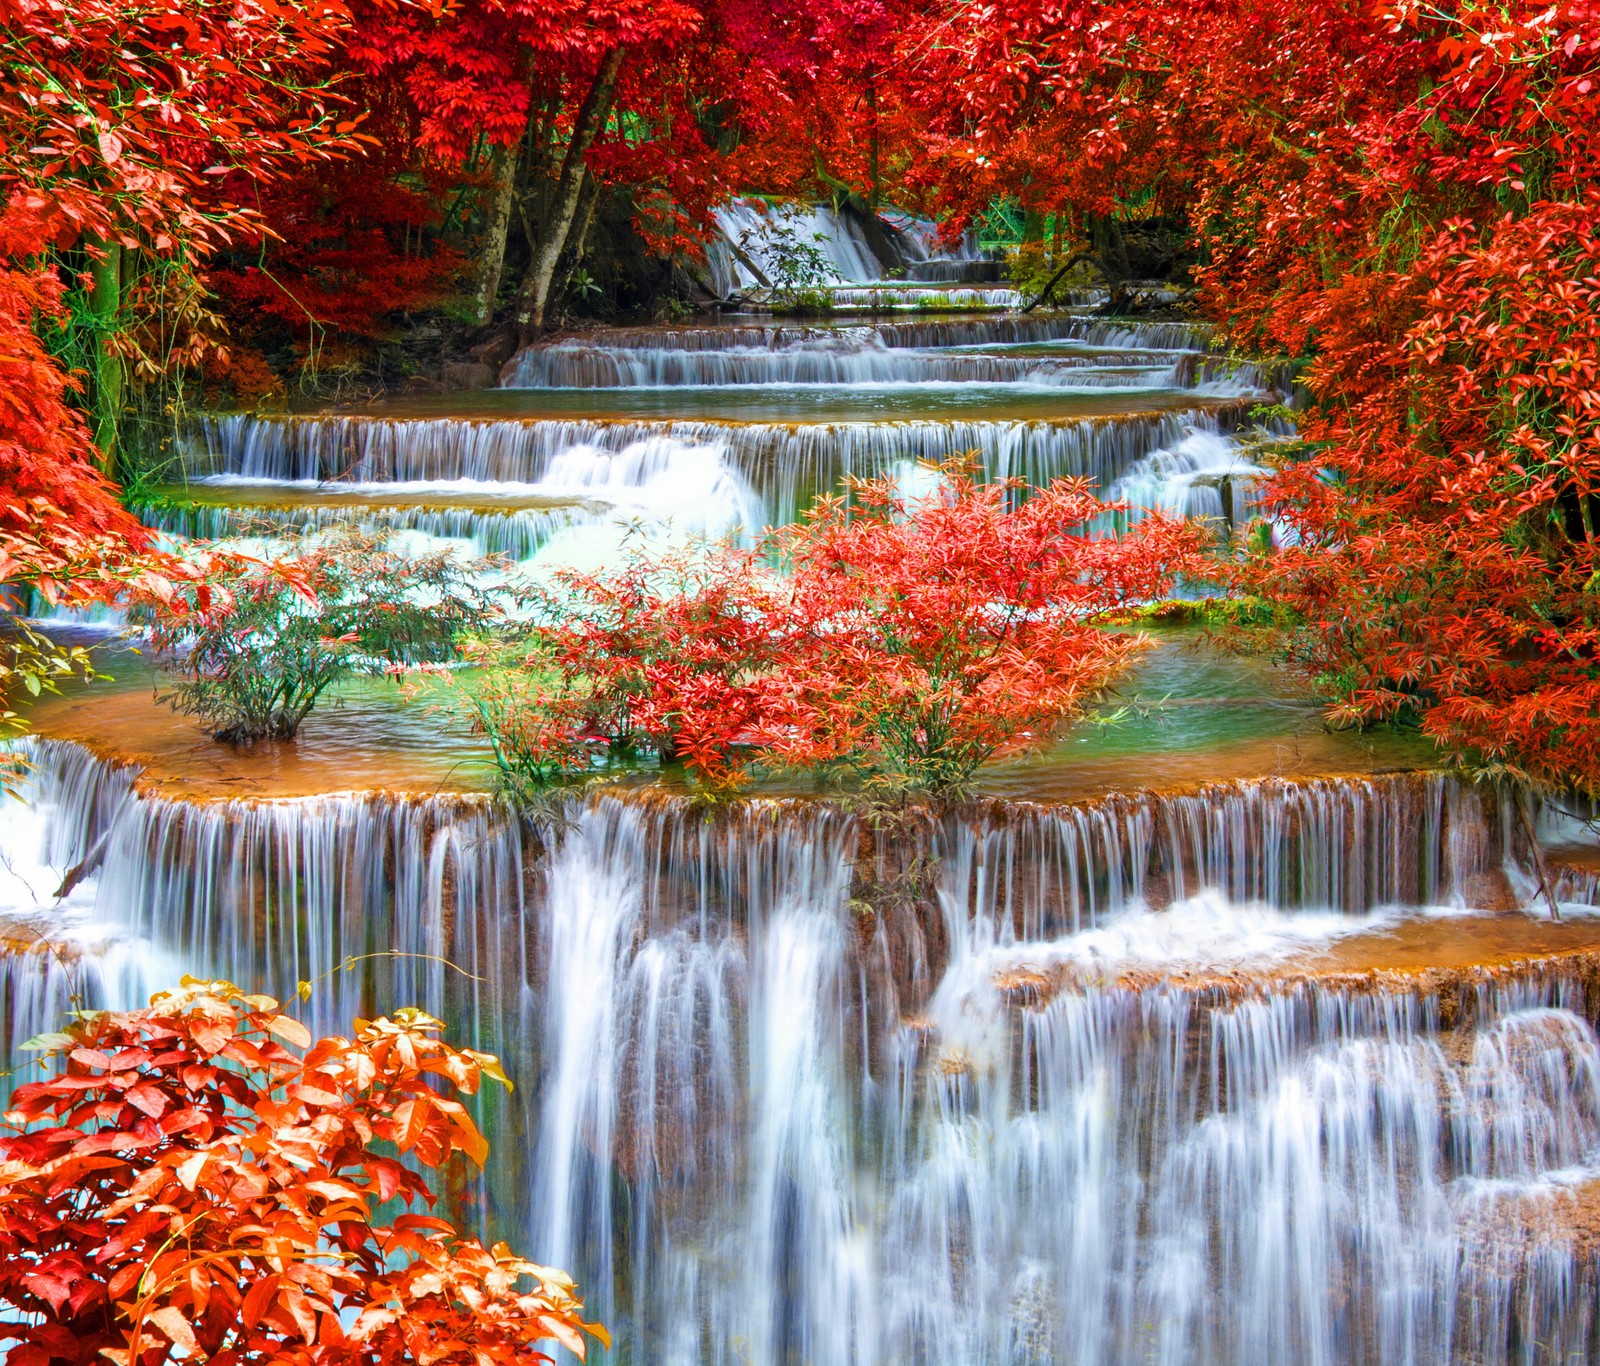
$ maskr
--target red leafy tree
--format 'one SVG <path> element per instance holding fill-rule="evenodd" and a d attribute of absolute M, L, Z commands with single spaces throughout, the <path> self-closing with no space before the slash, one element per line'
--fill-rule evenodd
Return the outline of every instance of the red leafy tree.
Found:
<path fill-rule="evenodd" d="M 657 177 L 670 176 L 675 184 L 669 203 L 709 204 L 704 168 L 712 150 L 701 140 L 694 111 L 685 104 L 682 46 L 701 24 L 701 13 L 688 3 L 635 0 L 598 7 L 584 0 L 471 2 L 445 9 L 369 4 L 362 9 L 351 51 L 354 62 L 405 88 L 416 109 L 418 143 L 429 154 L 453 166 L 485 168 L 489 181 L 478 266 L 479 320 L 490 321 L 499 292 L 508 236 L 516 226 L 528 242 L 528 260 L 515 289 L 514 321 L 525 339 L 542 329 L 563 258 L 579 258 L 604 185 L 634 185 L 638 202 L 645 203 Z"/>
<path fill-rule="evenodd" d="M 133 588 L 170 596 L 170 576 L 200 571 L 151 554 L 144 532 L 118 505 L 114 488 L 94 470 L 113 456 L 130 347 L 139 345 L 122 315 L 133 284 L 160 262 L 184 274 L 249 214 L 217 189 L 223 174 L 239 168 L 260 179 L 300 160 L 357 146 L 353 122 L 326 88 L 332 36 L 346 20 L 338 0 L 295 6 L 247 3 L 219 7 L 190 0 L 95 0 L 66 6 L 51 0 L 2 0 L 0 33 L 0 619 L 9 629 L 0 653 L 0 702 L 9 702 L 16 684 L 35 692 L 77 657 L 57 652 L 15 620 L 26 589 L 72 605 L 112 599 Z M 92 334 L 87 389 L 65 375 L 39 341 L 38 328 L 65 326 L 64 293 L 71 282 L 83 284 Z M 75 409 L 87 398 L 96 415 L 93 434 Z"/>
<path fill-rule="evenodd" d="M 558 1343 L 583 1356 L 587 1334 L 605 1341 L 603 1328 L 584 1323 L 568 1277 L 464 1236 L 427 1210 L 434 1202 L 423 1176 L 465 1159 L 482 1164 L 488 1147 L 464 1106 L 446 1092 L 474 1093 L 485 1077 L 506 1081 L 493 1056 L 449 1047 L 437 1037 L 438 1022 L 416 1009 L 356 1025 L 353 1037 L 316 1040 L 272 1000 L 228 984 L 186 980 L 182 989 L 157 996 L 145 1011 L 93 1015 L 41 1041 L 51 1075 L 15 1090 L 0 1138 L 0 1333 L 13 1366 L 159 1363 L 178 1355 L 223 1366 L 242 1362 L 519 1364 L 551 1360 L 541 1343 Z"/>
<path fill-rule="evenodd" d="M 66 269 L 83 274 L 90 326 L 90 394 L 102 458 L 112 457 L 129 365 L 158 371 L 173 353 L 192 360 L 203 345 L 197 336 L 176 337 L 167 314 L 183 311 L 200 327 L 195 291 L 185 286 L 196 263 L 251 217 L 251 210 L 220 188 L 230 172 L 241 172 L 248 188 L 302 162 L 361 146 L 356 119 L 331 89 L 330 61 L 349 18 L 342 0 L 320 0 L 287 6 L 250 0 L 219 6 L 188 0 L 90 0 L 65 6 L 56 0 L 5 0 L 0 9 L 0 197 L 27 234 L 9 233 L 3 254 L 14 263 L 52 250 Z M 129 325 L 123 309 L 137 296 L 146 300 L 149 337 Z"/>
<path fill-rule="evenodd" d="M 32 323 L 60 309 L 60 283 L 51 272 L 4 265 L 5 246 L 38 230 L 25 211 L 13 204 L 0 213 L 0 637 L 0 734 L 22 724 L 11 706 L 22 692 L 37 696 L 65 676 L 92 672 L 82 650 L 59 648 L 19 618 L 30 592 L 55 605 L 78 606 L 119 601 L 132 592 L 170 598 L 175 577 L 198 575 L 202 565 L 151 554 L 145 530 L 118 504 L 115 490 L 95 468 L 89 433 L 79 413 L 67 403 L 72 384 L 41 345 Z M 15 764 L 0 762 L 0 787 L 15 775 Z"/>
<path fill-rule="evenodd" d="M 975 213 L 992 194 L 1014 194 L 1031 206 L 1130 218 L 1151 210 L 1188 215 L 1204 264 L 1197 272 L 1206 306 L 1236 344 L 1303 357 L 1313 403 L 1300 419 L 1306 441 L 1271 489 L 1288 545 L 1246 568 L 1245 583 L 1288 602 L 1306 623 L 1290 645 L 1349 720 L 1414 719 L 1451 754 L 1542 781 L 1600 789 L 1600 660 L 1596 654 L 1597 489 L 1594 217 L 1600 172 L 1600 13 L 1587 1 L 1432 8 L 1401 0 L 1377 8 L 1344 0 L 1285 7 L 1256 0 L 1172 8 L 1137 0 L 1104 0 L 1064 7 L 1029 2 L 1010 7 L 935 4 L 901 36 L 905 96 L 927 112 L 931 133 L 913 174 L 957 213 Z"/>
<path fill-rule="evenodd" d="M 779 536 L 780 551 L 791 567 L 795 612 L 806 627 L 811 646 L 780 667 L 791 720 L 774 746 L 775 757 L 800 766 L 839 760 L 897 786 L 932 793 L 959 793 L 987 759 L 1047 744 L 1063 720 L 1079 715 L 1149 642 L 1140 633 L 1107 631 L 1099 622 L 1116 609 L 1166 596 L 1179 573 L 1206 573 L 1199 529 L 1156 515 L 1116 539 L 1089 534 L 1096 520 L 1126 509 L 1097 500 L 1087 480 L 1062 479 L 1012 505 L 1026 486 L 1018 479 L 979 483 L 970 465 L 948 464 L 935 494 L 911 502 L 888 480 L 856 481 L 849 499 L 824 498 L 800 525 Z"/>
<path fill-rule="evenodd" d="M 888 479 L 853 483 L 850 501 L 828 499 L 760 552 L 714 548 L 662 557 L 640 555 L 615 571 L 563 576 L 547 625 L 517 667 L 496 672 L 474 695 L 478 725 L 494 742 L 503 768 L 525 784 L 588 768 L 595 745 L 681 761 L 698 780 L 714 788 L 737 785 L 754 765 L 802 770 L 840 769 L 896 789 L 947 796 L 959 793 L 988 758 L 1049 743 L 1060 723 L 1080 713 L 1147 642 L 1137 633 L 1108 631 L 1097 621 L 1121 606 L 1162 596 L 1179 574 L 1206 572 L 1199 530 L 1154 516 L 1120 539 L 1089 534 L 1094 523 L 1120 508 L 1097 500 L 1083 481 L 1062 480 L 1016 504 L 1021 481 L 978 482 L 969 465 L 942 466 L 940 490 L 923 501 L 908 501 Z"/>
<path fill-rule="evenodd" d="M 624 763 L 646 753 L 682 763 L 711 788 L 727 788 L 743 780 L 750 751 L 771 741 L 783 703 L 782 663 L 804 640 L 791 593 L 774 581 L 758 552 L 713 545 L 662 554 L 635 553 L 614 569 L 599 572 L 565 571 L 535 600 L 546 625 L 514 652 L 486 649 L 482 661 L 495 667 L 467 693 L 475 728 L 490 739 L 502 770 L 523 795 L 552 779 L 588 773 L 598 752 Z"/>

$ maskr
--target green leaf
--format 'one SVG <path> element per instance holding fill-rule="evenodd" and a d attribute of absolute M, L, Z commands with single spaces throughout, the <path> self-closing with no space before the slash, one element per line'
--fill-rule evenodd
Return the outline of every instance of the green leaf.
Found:
<path fill-rule="evenodd" d="M 32 1051 L 53 1051 L 71 1045 L 75 1042 L 70 1035 L 60 1032 L 46 1032 L 35 1036 L 20 1045 L 20 1049 Z"/>

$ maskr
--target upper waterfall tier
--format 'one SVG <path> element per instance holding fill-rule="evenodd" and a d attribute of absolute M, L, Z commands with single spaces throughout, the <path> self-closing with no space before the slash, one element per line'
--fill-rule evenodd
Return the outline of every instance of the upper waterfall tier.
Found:
<path fill-rule="evenodd" d="M 558 346 L 588 343 L 625 350 L 719 351 L 734 348 L 782 350 L 810 342 L 825 342 L 845 336 L 874 338 L 890 348 L 928 349 L 1073 341 L 1089 347 L 1166 351 L 1205 349 L 1213 335 L 1210 326 L 1200 323 L 1093 317 L 1077 314 L 1041 313 L 1033 315 L 971 316 L 935 316 L 906 319 L 854 320 L 841 326 L 818 322 L 756 321 L 738 318 L 712 324 L 617 327 L 548 344 Z"/>
<path fill-rule="evenodd" d="M 976 241 L 965 240 L 953 250 L 938 246 L 936 223 L 892 210 L 882 215 L 841 211 L 828 204 L 767 205 L 755 200 L 733 200 L 715 211 L 718 234 L 708 248 L 709 276 L 721 297 L 784 278 L 788 261 L 805 260 L 813 266 L 804 271 L 808 283 L 831 285 L 883 282 L 885 275 L 934 258 L 954 262 L 977 259 Z"/>
<path fill-rule="evenodd" d="M 1038 318 L 946 319 L 837 325 L 777 324 L 762 328 L 745 323 L 689 328 L 628 329 L 587 334 L 526 348 L 507 366 L 501 382 L 510 387 L 581 387 L 756 384 L 1009 383 L 1059 387 L 1155 387 L 1176 382 L 1180 356 L 1204 349 L 1207 329 L 1193 325 L 1065 316 Z"/>
<path fill-rule="evenodd" d="M 1058 316 L 932 319 L 850 326 L 728 324 L 614 330 L 527 349 L 511 362 L 499 390 L 415 397 L 338 415 L 212 417 L 195 422 L 181 446 L 187 484 L 164 488 L 140 510 L 153 527 L 173 535 L 231 537 L 315 530 L 346 519 L 429 543 L 457 542 L 477 552 L 589 562 L 634 524 L 752 540 L 767 526 L 790 522 L 847 476 L 919 477 L 916 464 L 974 451 L 987 473 L 1040 485 L 1065 475 L 1129 490 L 1133 505 L 1242 522 L 1253 509 L 1251 489 L 1262 470 L 1230 454 L 1224 435 L 1270 388 L 1274 377 L 1208 353 L 1206 330 L 1190 325 Z"/>

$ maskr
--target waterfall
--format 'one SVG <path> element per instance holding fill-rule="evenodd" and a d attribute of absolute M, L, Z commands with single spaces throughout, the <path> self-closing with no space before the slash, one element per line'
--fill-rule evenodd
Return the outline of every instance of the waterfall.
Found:
<path fill-rule="evenodd" d="M 169 536 L 210 540 L 268 536 L 285 538 L 323 531 L 353 520 L 374 531 L 401 537 L 421 537 L 432 543 L 454 542 L 476 556 L 506 555 L 517 560 L 529 559 L 562 530 L 592 522 L 598 513 L 581 507 L 497 510 L 490 508 L 407 506 L 335 502 L 240 505 L 164 502 L 135 506 L 134 511 L 147 526 Z"/>
<path fill-rule="evenodd" d="M 1203 326 L 1060 316 L 878 320 L 851 325 L 727 325 L 621 329 L 528 347 L 503 372 L 508 392 L 475 400 L 442 417 L 392 413 L 210 416 L 195 420 L 179 444 L 184 478 L 143 509 L 148 524 L 167 535 L 273 539 L 353 521 L 407 544 L 595 567 L 638 525 L 654 536 L 732 536 L 749 544 L 768 526 L 791 522 L 848 476 L 902 475 L 918 463 L 976 450 L 986 470 L 1037 485 L 1062 476 L 1083 476 L 1106 488 L 1125 479 L 1136 503 L 1238 518 L 1250 509 L 1250 481 L 1234 474 L 1223 433 L 1247 418 L 1265 371 L 1223 367 Z"/>
<path fill-rule="evenodd" d="M 457 1039 L 501 1054 L 519 1089 L 478 1099 L 493 1152 L 486 1176 L 453 1200 L 536 1258 L 570 1266 L 619 1340 L 618 1359 L 698 1366 L 756 1360 L 794 1363 L 1311 1360 L 1517 1360 L 1531 1338 L 1581 1355 L 1595 1317 L 1595 1253 L 1561 1222 L 1600 1181 L 1600 1080 L 1593 954 L 1415 976 L 1274 976 L 1285 956 L 1469 906 L 1488 877 L 1510 882 L 1514 835 L 1502 804 L 1441 775 L 1237 783 L 1056 806 L 992 801 L 920 816 L 882 835 L 826 802 L 750 800 L 712 811 L 661 794 L 599 795 L 544 827 L 527 826 L 485 799 L 370 795 L 194 803 L 143 790 L 135 774 L 61 742 L 28 743 L 33 817 L 0 835 L 12 870 L 47 869 L 45 898 L 16 908 L 37 922 L 63 866 L 77 871 L 64 906 L 96 929 L 75 951 L 98 964 L 97 1001 L 125 1005 L 176 972 L 215 973 L 285 996 L 312 979 L 308 1024 L 335 1033 L 354 1015 L 416 1002 L 443 1015 Z M 24 948 L 3 957 L 12 1042 L 52 1023 L 61 988 L 17 992 L 38 957 Z"/>
<path fill-rule="evenodd" d="M 21 795 L 2 798 L 4 835 L 0 839 L 0 1056 L 16 1058 L 19 1045 L 34 1035 L 58 1027 L 70 1010 L 103 1008 L 141 1001 L 166 980 L 175 980 L 170 959 L 125 926 L 99 917 L 94 872 L 121 814 L 134 800 L 134 770 L 99 760 L 78 747 L 46 741 L 22 741 L 0 755 L 0 762 L 26 765 Z"/>
<path fill-rule="evenodd" d="M 753 528 L 792 521 L 818 491 L 832 489 L 844 475 L 873 477 L 968 450 L 980 450 L 995 477 L 1015 475 L 1036 486 L 1062 476 L 1083 476 L 1107 488 L 1149 449 L 1176 446 L 1190 429 L 1217 428 L 1220 418 L 1193 412 L 1044 421 L 926 420 L 806 423 L 723 423 L 692 420 L 645 422 L 548 419 L 486 420 L 356 417 L 286 418 L 239 416 L 205 420 L 192 438 L 188 453 L 194 472 L 217 471 L 252 480 L 337 481 L 340 489 L 396 480 L 412 486 L 443 481 L 459 494 L 459 481 L 477 481 L 491 499 L 495 483 L 573 497 L 637 492 L 654 480 L 660 493 L 701 506 L 714 497 L 722 524 Z M 739 481 L 748 484 L 759 504 L 748 502 Z"/>
<path fill-rule="evenodd" d="M 770 280 L 782 276 L 782 263 L 774 234 L 790 234 L 801 248 L 811 248 L 821 253 L 828 263 L 828 283 L 880 280 L 888 263 L 879 262 L 858 221 L 825 206 L 784 205 L 769 208 L 736 201 L 718 209 L 714 216 L 724 241 L 738 244 Z M 744 265 L 723 244 L 711 253 L 712 276 L 722 297 L 760 284 Z"/>
<path fill-rule="evenodd" d="M 655 786 L 600 786 L 525 816 L 486 796 L 353 790 L 298 798 L 209 800 L 69 743 L 35 737 L 10 747 L 28 769 L 0 827 L 0 1046 L 8 1057 L 71 1009 L 133 1007 L 186 972 L 289 998 L 316 1034 L 413 1003 L 441 1017 L 453 1041 L 497 1054 L 517 1085 L 470 1101 L 493 1150 L 487 1167 L 439 1192 L 453 1218 L 542 1262 L 569 1268 L 630 1366 L 1043 1366 L 1047 1363 L 1519 1363 L 1600 1359 L 1600 862 L 1582 812 L 1534 811 L 1564 921 L 1550 922 L 1510 792 L 1436 773 L 1236 781 L 1067 802 L 991 800 L 888 812 L 820 799 L 699 800 Z M 1264 394 L 1293 390 L 1293 366 L 1233 363 L 1203 325 L 1056 314 L 979 316 L 1017 299 L 971 244 L 942 255 L 928 223 L 898 214 L 880 225 L 826 209 L 731 206 L 709 264 L 723 294 L 751 283 L 728 240 L 773 263 L 764 224 L 822 243 L 834 308 L 901 316 L 612 329 L 527 347 L 502 372 L 504 392 L 354 413 L 202 417 L 181 443 L 187 480 L 142 513 L 169 536 L 284 535 L 351 519 L 410 543 L 452 543 L 544 564 L 608 564 L 626 534 L 756 537 L 854 476 L 896 476 L 913 496 L 938 478 L 924 463 L 975 450 L 988 478 L 1082 476 L 1132 509 L 1247 522 L 1262 471 L 1235 438 Z M 355 698 L 343 721 L 373 760 L 350 784 L 396 781 L 389 722 Z"/>
<path fill-rule="evenodd" d="M 590 339 L 568 339 L 552 346 L 592 345 L 596 350 L 651 351 L 798 350 L 808 346 L 839 348 L 844 337 L 866 343 L 872 337 L 886 346 L 918 349 L 1036 345 L 1051 342 L 1074 342 L 1090 347 L 1139 351 L 1201 351 L 1211 344 L 1212 328 L 1205 323 L 1086 317 L 1067 313 L 984 317 L 856 320 L 845 326 L 794 322 L 751 323 L 734 320 L 713 325 L 609 328 Z"/>
<path fill-rule="evenodd" d="M 521 388 L 810 384 L 975 383 L 1061 387 L 1094 385 L 1100 371 L 1109 370 L 1104 384 L 1129 388 L 1128 375 L 1140 370 L 1151 388 L 1169 384 L 1175 372 L 1173 355 L 1133 350 L 1095 354 L 1028 357 L 992 352 L 944 353 L 892 346 L 875 330 L 863 338 L 840 333 L 787 347 L 732 346 L 722 349 L 599 346 L 580 342 L 564 342 L 524 349 L 508 369 L 504 385 Z"/>
<path fill-rule="evenodd" d="M 1109 500 L 1126 502 L 1136 509 L 1158 510 L 1177 517 L 1216 519 L 1234 526 L 1244 524 L 1261 502 L 1255 486 L 1269 471 L 1242 458 L 1237 445 L 1219 433 L 1197 430 L 1188 433 L 1174 446 L 1155 450 L 1138 460 L 1113 483 L 1106 495 Z"/>

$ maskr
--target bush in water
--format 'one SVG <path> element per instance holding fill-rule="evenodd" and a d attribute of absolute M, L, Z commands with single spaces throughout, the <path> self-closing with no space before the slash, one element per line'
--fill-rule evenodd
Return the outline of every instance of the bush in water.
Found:
<path fill-rule="evenodd" d="M 804 624 L 794 611 L 792 587 L 773 576 L 758 551 L 702 543 L 657 554 L 638 552 L 603 572 L 559 571 L 550 586 L 528 590 L 520 605 L 540 623 L 531 636 L 478 651 L 485 672 L 466 687 L 471 725 L 490 740 L 509 791 L 521 797 L 554 780 L 592 774 L 597 761 L 629 763 L 647 755 L 685 764 L 699 781 L 713 788 L 731 788 L 745 779 L 749 756 L 770 744 L 782 716 L 783 665 L 805 647 Z"/>
<path fill-rule="evenodd" d="M 167 600 L 148 600 L 142 608 L 175 683 L 161 699 L 183 713 L 197 716 L 219 740 L 247 744 L 263 738 L 291 739 L 327 688 L 355 674 L 393 672 L 411 666 L 455 659 L 459 634 L 486 625 L 494 609 L 471 564 L 446 551 L 410 557 L 388 548 L 384 539 L 349 526 L 302 540 L 291 557 L 271 563 L 241 559 L 222 564 L 208 577 L 208 591 L 225 590 L 225 605 L 207 612 L 187 588 Z"/>
<path fill-rule="evenodd" d="M 1092 701 L 1148 643 L 1143 634 L 1109 632 L 1097 621 L 1110 611 L 1167 594 L 1177 573 L 1205 573 L 1199 529 L 1161 516 L 1147 519 L 1121 538 L 1087 534 L 1096 519 L 1123 507 L 1099 502 L 1084 479 L 1061 479 L 1017 502 L 1025 484 L 1019 478 L 979 484 L 974 463 L 952 462 L 942 467 L 937 488 L 922 500 L 911 501 L 889 480 L 855 481 L 849 499 L 825 499 L 775 540 L 791 571 L 796 611 L 812 643 L 785 670 L 787 721 L 774 747 L 774 757 L 791 764 L 841 763 L 878 786 L 939 796 L 958 795 L 988 759 L 1041 746 Z"/>
<path fill-rule="evenodd" d="M 856 481 L 848 499 L 824 499 L 801 523 L 776 533 L 757 551 L 709 548 L 654 557 L 640 553 L 612 572 L 561 575 L 542 630 L 510 666 L 493 669 L 473 689 L 473 722 L 492 742 L 513 792 L 555 776 L 587 771 L 601 749 L 626 759 L 644 751 L 682 762 L 696 780 L 714 789 L 738 785 L 755 768 L 834 771 L 875 788 L 940 797 L 959 795 L 987 759 L 1047 743 L 1061 722 L 1081 712 L 1147 642 L 1141 634 L 1109 632 L 1096 620 L 1112 610 L 1166 593 L 1176 573 L 1203 571 L 1200 531 L 1156 516 L 1119 539 L 1082 534 L 1109 510 L 1081 480 L 1061 480 L 1018 503 L 1021 480 L 981 484 L 966 462 L 950 462 L 926 498 L 909 500 L 891 480 Z"/>
<path fill-rule="evenodd" d="M 435 1036 L 439 1022 L 417 1010 L 355 1024 L 353 1037 L 316 1041 L 271 998 L 246 994 L 230 983 L 185 980 L 182 989 L 158 995 L 144 1011 L 83 1015 L 66 1032 L 39 1038 L 52 1074 L 15 1090 L 0 1135 L 0 1330 L 11 1366 L 105 1359 L 122 1366 L 163 1361 L 397 1363 L 424 1360 L 443 1366 L 525 1366 L 553 1359 L 533 1345 L 551 1339 L 583 1356 L 586 1333 L 605 1342 L 604 1329 L 584 1322 L 569 1277 L 460 1235 L 447 1221 L 420 1212 L 434 1202 L 423 1175 L 462 1155 L 481 1166 L 488 1147 L 464 1106 L 444 1092 L 475 1093 L 485 1076 L 509 1084 L 493 1056 L 452 1048 Z M 404 1211 L 385 1221 L 377 1208 L 391 1201 Z"/>

